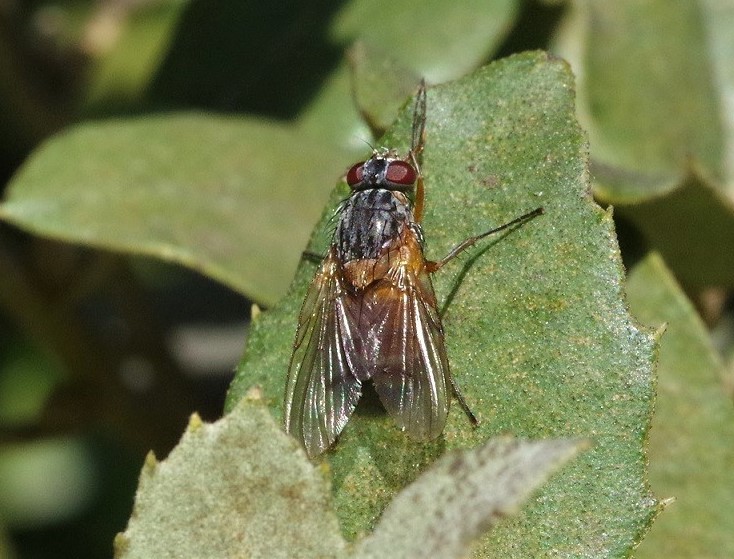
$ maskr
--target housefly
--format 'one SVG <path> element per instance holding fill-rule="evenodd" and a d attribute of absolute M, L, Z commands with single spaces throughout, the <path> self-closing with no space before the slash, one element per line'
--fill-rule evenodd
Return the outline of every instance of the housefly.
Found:
<path fill-rule="evenodd" d="M 399 158 L 394 150 L 374 150 L 370 158 L 351 167 L 345 176 L 352 193 L 339 207 L 336 213 L 337 222 L 331 245 L 311 283 L 302 306 L 286 383 L 284 412 L 285 430 L 300 441 L 310 457 L 317 456 L 332 445 L 354 411 L 366 381 L 371 380 L 381 402 L 400 428 L 417 440 L 431 440 L 441 435 L 446 421 L 452 392 L 471 422 L 478 423 L 451 375 L 444 340 L 444 333 L 430 276 L 467 248 L 489 235 L 526 221 L 542 213 L 541 207 L 501 226 L 464 240 L 439 261 L 427 261 L 423 254 L 424 240 L 420 223 L 423 211 L 424 186 L 418 160 L 423 149 L 426 107 L 426 91 L 423 82 L 417 94 L 414 111 L 411 148 L 405 158 Z"/>

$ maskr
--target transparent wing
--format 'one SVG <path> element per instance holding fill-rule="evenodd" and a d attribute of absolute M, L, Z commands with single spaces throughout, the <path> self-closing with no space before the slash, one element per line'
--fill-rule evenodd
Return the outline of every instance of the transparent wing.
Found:
<path fill-rule="evenodd" d="M 350 312 L 349 296 L 344 289 L 340 265 L 333 248 L 312 281 L 302 307 L 287 379 L 285 397 L 285 430 L 301 441 L 310 457 L 320 454 L 330 446 L 344 427 L 355 408 L 361 393 L 361 383 L 354 372 L 359 366 L 359 360 L 363 354 Z"/>
<path fill-rule="evenodd" d="M 445 348 L 442 328 L 436 305 L 435 296 L 427 271 L 418 275 L 406 266 L 402 266 L 396 280 L 380 282 L 370 300 L 375 305 L 374 316 L 382 317 L 375 335 L 379 340 L 373 378 L 375 388 L 384 406 L 400 427 L 413 437 L 420 440 L 429 440 L 438 437 L 445 426 L 449 404 L 449 366 Z"/>

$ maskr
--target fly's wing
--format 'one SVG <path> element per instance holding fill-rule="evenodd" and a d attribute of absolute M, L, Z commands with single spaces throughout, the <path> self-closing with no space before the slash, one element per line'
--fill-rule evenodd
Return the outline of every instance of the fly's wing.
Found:
<path fill-rule="evenodd" d="M 449 404 L 449 367 L 440 319 L 436 306 L 435 296 L 427 271 L 417 273 L 403 263 L 391 280 L 385 279 L 375 286 L 374 296 L 368 299 L 375 305 L 374 315 L 382 317 L 378 328 L 372 332 L 378 341 L 373 383 L 382 403 L 401 428 L 414 438 L 421 440 L 428 440 L 438 437 L 445 426 Z"/>
<path fill-rule="evenodd" d="M 320 454 L 330 446 L 344 427 L 355 408 L 361 393 L 361 383 L 355 374 L 362 352 L 350 312 L 350 297 L 344 288 L 340 265 L 333 248 L 312 281 L 302 307 L 287 379 L 285 397 L 285 431 L 301 441 L 310 458 Z"/>

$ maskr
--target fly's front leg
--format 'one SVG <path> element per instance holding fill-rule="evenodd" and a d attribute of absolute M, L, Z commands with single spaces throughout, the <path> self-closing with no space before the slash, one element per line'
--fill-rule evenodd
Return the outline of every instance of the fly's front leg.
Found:
<path fill-rule="evenodd" d="M 317 264 L 322 262 L 326 257 L 326 255 L 320 254 L 314 252 L 308 251 L 303 251 L 301 257 L 303 259 Z"/>
<path fill-rule="evenodd" d="M 426 87 L 425 80 L 422 78 L 416 96 L 413 115 L 411 146 L 411 153 L 417 156 L 422 152 L 425 140 L 426 106 Z"/>
<path fill-rule="evenodd" d="M 544 213 L 544 209 L 540 207 L 532 211 L 527 213 L 500 226 L 475 236 L 470 237 L 460 243 L 449 252 L 445 257 L 440 260 L 427 262 L 427 269 L 429 273 L 435 272 L 453 259 L 462 252 L 472 246 L 480 240 L 488 236 L 514 226 L 522 224 Z"/>
<path fill-rule="evenodd" d="M 421 223 L 424 209 L 424 181 L 419 168 L 418 169 L 418 177 L 416 181 L 413 209 L 413 215 L 414 219 L 417 223 Z"/>
<path fill-rule="evenodd" d="M 414 109 L 411 147 L 408 156 L 412 165 L 416 171 L 417 177 L 415 189 L 413 208 L 414 219 L 419 224 L 422 220 L 424 205 L 424 183 L 419 160 L 423 151 L 425 142 L 426 104 L 426 89 L 425 80 L 421 80 L 417 94 Z"/>
<path fill-rule="evenodd" d="M 416 172 L 417 177 L 415 187 L 413 199 L 413 213 L 414 219 L 417 223 L 421 223 L 423 215 L 425 195 L 424 181 L 420 164 L 419 165 L 418 157 L 423 149 L 423 144 L 421 140 L 421 143 L 413 147 L 408 155 L 412 165 Z"/>

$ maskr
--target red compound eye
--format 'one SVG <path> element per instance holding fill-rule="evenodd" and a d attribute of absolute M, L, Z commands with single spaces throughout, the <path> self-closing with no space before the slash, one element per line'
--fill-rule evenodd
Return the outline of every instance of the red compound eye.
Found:
<path fill-rule="evenodd" d="M 414 184 L 416 180 L 416 171 L 410 164 L 404 161 L 397 160 L 390 163 L 387 170 L 385 178 L 390 183 L 406 186 L 409 186 Z"/>
<path fill-rule="evenodd" d="M 352 187 L 362 182 L 363 178 L 364 164 L 366 162 L 361 162 L 352 166 L 347 173 L 346 180 L 349 186 Z"/>

